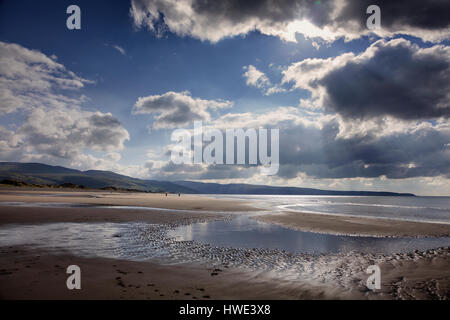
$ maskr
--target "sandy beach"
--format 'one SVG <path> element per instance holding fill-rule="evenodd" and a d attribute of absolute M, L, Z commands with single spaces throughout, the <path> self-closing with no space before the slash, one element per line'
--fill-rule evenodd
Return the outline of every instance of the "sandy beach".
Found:
<path fill-rule="evenodd" d="M 275 281 L 263 273 L 256 274 L 248 271 L 201 267 L 189 264 L 181 265 L 162 265 L 149 262 L 139 262 L 99 258 L 88 259 L 69 255 L 53 255 L 43 251 L 32 251 L 19 247 L 1 248 L 0 261 L 0 299 L 167 299 L 207 300 L 214 299 L 296 299 L 331 298 L 338 297 L 340 292 L 349 298 L 355 296 L 335 289 L 335 293 L 324 285 L 296 284 L 286 280 Z M 67 278 L 65 267 L 74 264 L 78 265 L 82 271 L 82 290 L 67 290 L 65 283 Z"/>
<path fill-rule="evenodd" d="M 291 299 L 437 299 L 444 300 L 450 298 L 450 248 L 423 253 L 380 258 L 380 267 L 383 275 L 381 291 L 372 292 L 365 287 L 364 283 L 366 276 L 361 268 L 365 261 L 362 257 L 350 255 L 339 259 L 333 259 L 335 273 L 341 274 L 353 268 L 354 273 L 345 277 L 342 284 L 336 281 L 335 274 L 326 276 L 320 281 L 295 281 L 283 279 L 263 272 L 257 273 L 245 270 L 210 268 L 187 264 L 183 265 L 162 265 L 149 262 L 139 262 L 100 258 L 83 258 L 67 254 L 56 255 L 45 251 L 19 247 L 0 247 L 0 299 L 183 299 L 192 300 L 231 299 Z M 81 290 L 67 290 L 65 283 L 67 278 L 66 267 L 73 264 L 80 266 L 82 273 Z"/>
<path fill-rule="evenodd" d="M 277 224 L 288 228 L 305 231 L 343 235 L 357 235 L 383 237 L 415 237 L 438 236 L 446 236 L 450 235 L 450 224 L 443 224 L 423 222 L 404 221 L 380 218 L 374 218 L 356 217 L 306 213 L 300 212 L 284 212 L 282 213 L 263 215 L 254 218 L 260 221 Z"/>
<path fill-rule="evenodd" d="M 101 191 L 76 191 L 64 189 L 60 191 L 46 190 L 38 190 L 34 189 L 26 190 L 9 188 L 5 189 L 0 189 L 0 202 L 20 202 L 33 203 L 33 202 L 68 203 L 115 206 L 137 206 L 170 209 L 207 211 L 248 211 L 257 210 L 244 201 L 232 201 L 216 199 L 212 202 L 210 198 L 195 195 L 183 194 L 179 196 L 176 194 L 150 193 L 115 192 Z"/>
<path fill-rule="evenodd" d="M 29 246 L 0 246 L 0 298 L 5 299 L 448 299 L 450 294 L 450 248 L 444 248 L 406 254 L 376 255 L 352 252 L 315 256 L 306 255 L 296 257 L 295 264 L 303 265 L 304 274 L 286 276 L 277 271 L 259 270 L 246 267 L 256 260 L 278 254 L 282 259 L 291 260 L 289 254 L 247 250 L 237 252 L 244 263 L 243 267 L 229 264 L 209 265 L 195 263 L 165 264 L 148 261 L 135 261 L 97 257 L 82 257 L 69 252 L 55 252 Z M 164 194 L 124 193 L 97 191 L 8 190 L 0 190 L 0 226 L 19 225 L 35 225 L 59 222 L 82 223 L 107 223 L 139 222 L 162 225 L 175 225 L 226 218 L 241 212 L 258 210 L 246 202 L 214 199 L 201 196 Z M 378 235 L 383 236 L 430 236 L 448 234 L 449 226 L 409 222 L 393 223 L 379 219 L 349 218 L 293 213 L 273 215 L 263 215 L 255 218 L 267 222 L 314 232 Z M 380 266 L 382 273 L 382 289 L 377 291 L 368 290 L 365 284 L 367 276 L 365 272 L 366 267 L 375 263 Z M 73 263 L 82 268 L 82 290 L 67 290 L 65 283 L 67 276 L 65 268 Z M 66 203 L 95 205 L 100 207 L 47 207 L 33 206 L 33 202 L 40 203 Z M 131 206 L 120 210 L 101 207 L 106 205 Z M 134 206 L 160 208 L 151 211 L 131 208 Z M 191 243 L 186 243 L 186 250 L 200 250 Z M 8 202 L 24 202 L 27 206 L 8 205 Z M 163 209 L 173 209 L 181 211 L 169 211 Z"/>
<path fill-rule="evenodd" d="M 288 281 L 276 280 L 261 273 L 257 274 L 253 272 L 226 268 L 220 269 L 188 264 L 174 266 L 151 263 L 100 258 L 83 258 L 67 254 L 53 254 L 42 250 L 14 247 L 1 247 L 0 256 L 0 298 L 7 299 L 292 299 L 331 298 L 339 296 L 323 285 L 302 284 L 300 289 Z M 80 222 L 84 223 L 107 222 L 128 222 L 137 221 L 155 224 L 187 223 L 222 218 L 229 212 L 257 210 L 242 202 L 212 199 L 198 196 L 162 194 L 87 192 L 21 191 L 13 192 L 9 190 L 0 194 L 0 201 L 33 203 L 37 202 L 132 206 L 146 206 L 155 208 L 193 210 L 199 212 L 146 211 L 130 208 L 123 210 L 114 210 L 103 208 L 72 208 L 0 206 L 0 225 L 15 224 L 36 224 L 62 222 Z M 64 267 L 75 263 L 87 272 L 83 274 L 83 291 L 68 291 L 65 285 L 66 274 Z M 222 211 L 221 214 L 206 211 Z M 349 297 L 351 293 L 343 293 Z"/>

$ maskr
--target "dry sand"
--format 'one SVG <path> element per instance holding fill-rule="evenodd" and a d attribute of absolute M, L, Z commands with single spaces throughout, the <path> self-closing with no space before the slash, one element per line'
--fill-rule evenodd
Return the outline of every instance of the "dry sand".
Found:
<path fill-rule="evenodd" d="M 0 189 L 0 202 L 25 202 L 29 203 L 38 202 L 65 203 L 70 203 L 100 205 L 136 206 L 173 209 L 207 211 L 247 211 L 258 210 L 250 206 L 248 202 L 236 200 L 232 201 L 227 200 L 213 199 L 202 196 L 182 194 L 181 196 L 175 194 L 153 193 L 110 192 L 106 191 L 52 191 L 44 190 L 40 191 L 30 190 L 22 190 Z"/>
<path fill-rule="evenodd" d="M 151 223 L 164 223 L 187 222 L 193 219 L 207 219 L 221 217 L 225 212 L 248 211 L 256 210 L 245 202 L 213 199 L 201 196 L 168 194 L 135 193 L 95 191 L 57 191 L 9 190 L 0 190 L 0 202 L 4 203 L 0 207 L 0 224 L 68 222 L 117 222 L 140 221 Z M 91 208 L 87 207 L 83 208 L 71 207 L 62 208 L 48 207 L 33 207 L 7 206 L 5 202 L 24 202 L 29 204 L 36 203 L 66 203 L 101 206 L 130 206 L 130 209 Z M 149 210 L 133 209 L 133 206 L 181 210 L 186 210 L 192 212 L 176 212 L 164 210 Z"/>
<path fill-rule="evenodd" d="M 280 225 L 289 228 L 298 230 L 322 233 L 346 235 L 357 235 L 383 237 L 409 237 L 432 236 L 446 236 L 450 235 L 450 224 L 427 223 L 377 218 L 368 218 L 306 213 L 298 212 L 284 212 L 275 214 L 261 215 L 254 217 L 257 220 Z"/>

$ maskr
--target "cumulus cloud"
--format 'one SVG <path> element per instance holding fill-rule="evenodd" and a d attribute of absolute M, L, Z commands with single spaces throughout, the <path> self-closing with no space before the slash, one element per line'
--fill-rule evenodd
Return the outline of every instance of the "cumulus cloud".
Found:
<path fill-rule="evenodd" d="M 113 161 L 119 159 L 117 152 L 124 148 L 124 142 L 129 139 L 128 131 L 123 127 L 119 120 L 109 113 L 86 111 L 80 107 L 87 98 L 74 94 L 87 83 L 92 82 L 79 77 L 56 61 L 56 57 L 49 57 L 38 51 L 28 49 L 19 45 L 0 42 L 0 112 L 11 113 L 22 111 L 23 121 L 20 125 L 12 125 L 13 129 L 0 127 L 0 155 L 2 161 L 39 161 L 51 164 L 65 165 L 85 169 L 108 165 L 112 167 Z M 105 159 L 95 157 L 87 153 L 89 150 L 97 152 L 109 152 Z"/>
<path fill-rule="evenodd" d="M 390 117 L 368 121 L 355 120 L 350 122 L 346 121 L 339 115 L 327 115 L 302 111 L 293 107 L 281 107 L 266 113 L 244 113 L 226 114 L 213 121 L 205 130 L 212 128 L 223 130 L 230 128 L 279 128 L 280 136 L 280 168 L 277 176 L 269 179 L 279 179 L 278 183 L 289 181 L 324 179 L 328 182 L 341 179 L 369 179 L 374 179 L 380 183 L 381 179 L 406 179 L 432 177 L 443 179 L 450 177 L 450 150 L 449 146 L 450 136 L 450 125 L 445 121 L 438 121 L 433 124 L 428 122 L 417 123 Z M 241 165 L 175 165 L 170 162 L 159 161 L 157 166 L 151 168 L 153 176 L 166 179 L 226 180 L 245 179 L 252 182 L 261 180 L 257 166 Z"/>
<path fill-rule="evenodd" d="M 162 180 L 210 180 L 219 180 L 223 181 L 237 179 L 250 179 L 259 173 L 258 168 L 254 166 L 236 165 L 215 165 L 193 164 L 174 164 L 171 160 L 158 163 L 159 166 L 155 167 L 153 162 L 151 161 L 146 164 L 149 176 L 153 179 Z"/>
<path fill-rule="evenodd" d="M 340 37 L 348 39 L 354 39 L 366 34 L 373 32 L 381 36 L 389 36 L 395 34 L 406 34 L 420 37 L 427 40 L 436 41 L 449 38 L 449 20 L 450 4 L 445 0 L 435 0 L 429 1 L 425 4 L 420 0 L 408 0 L 394 1 L 382 0 L 375 3 L 381 8 L 382 18 L 380 30 L 367 30 L 366 25 L 366 8 L 374 3 L 369 0 L 343 0 L 339 1 L 325 0 L 320 1 L 310 0 L 290 0 L 274 1 L 270 0 L 250 1 L 227 0 L 221 1 L 189 0 L 132 0 L 130 12 L 136 27 L 147 27 L 159 35 L 167 29 L 181 36 L 189 36 L 207 41 L 216 42 L 224 38 L 243 35 L 256 30 L 263 34 L 275 36 L 287 41 L 296 41 L 296 32 L 310 38 L 320 38 L 326 41 L 332 41 Z"/>
<path fill-rule="evenodd" d="M 301 100 L 302 105 L 314 108 L 324 108 L 330 111 L 339 113 L 348 118 L 359 118 L 364 119 L 388 115 L 402 119 L 426 119 L 442 117 L 448 118 L 450 114 L 450 47 L 442 45 L 437 45 L 427 48 L 421 48 L 404 39 L 396 39 L 391 41 L 380 40 L 374 43 L 361 54 L 346 53 L 333 58 L 323 59 L 308 59 L 292 64 L 284 72 L 283 82 L 293 82 L 294 88 L 305 89 L 311 93 L 311 100 Z"/>
<path fill-rule="evenodd" d="M 62 108 L 35 108 L 27 117 L 23 124 L 14 131 L 1 127 L 0 156 L 3 161 L 36 161 L 85 169 L 98 168 L 118 168 L 112 164 L 119 160 L 121 155 L 116 152 L 124 149 L 124 142 L 129 139 L 129 134 L 119 121 L 109 113 L 84 111 L 77 108 Z M 104 159 L 87 154 L 87 149 L 99 152 L 107 152 Z"/>
<path fill-rule="evenodd" d="M 272 84 L 266 74 L 259 70 L 253 65 L 243 66 L 244 71 L 243 76 L 246 80 L 246 84 L 249 86 L 258 88 L 262 90 L 265 95 L 269 95 L 274 93 L 286 91 L 278 85 L 272 85 Z"/>
<path fill-rule="evenodd" d="M 80 103 L 80 98 L 75 98 L 65 95 L 55 93 L 55 89 L 66 90 L 75 90 L 81 88 L 87 83 L 92 82 L 76 75 L 72 72 L 68 70 L 61 64 L 56 61 L 56 57 L 49 57 L 38 51 L 28 49 L 17 44 L 0 42 L 0 113 L 11 113 L 21 109 L 27 110 L 44 105 L 49 106 L 63 106 Z"/>
<path fill-rule="evenodd" d="M 222 100 L 207 100 L 199 98 L 193 98 L 189 91 L 177 92 L 170 91 L 160 95 L 153 95 L 145 97 L 139 97 L 132 110 L 133 114 L 155 114 L 152 128 L 156 129 L 169 128 L 173 128 L 186 125 L 192 121 L 199 120 L 210 121 L 211 117 L 210 111 L 231 107 L 233 102 Z"/>
<path fill-rule="evenodd" d="M 410 128 L 402 132 L 398 132 L 387 130 L 381 137 L 376 134 L 375 128 L 364 135 L 355 135 L 344 137 L 339 136 L 341 129 L 338 119 L 331 119 L 323 124 L 323 128 L 319 129 L 317 127 L 293 126 L 280 131 L 280 171 L 279 175 L 288 178 L 296 177 L 299 173 L 304 173 L 311 177 L 336 179 L 361 177 L 366 178 L 374 178 L 384 176 L 390 179 L 401 179 L 415 177 L 427 177 L 444 176 L 448 178 L 450 173 L 448 166 L 450 159 L 450 151 L 445 145 L 450 139 L 450 127 L 445 123 L 433 125 L 429 123 Z M 386 124 L 380 124 L 381 128 Z"/>
<path fill-rule="evenodd" d="M 267 76 L 262 72 L 252 65 L 248 65 L 250 66 L 244 66 L 243 68 L 245 71 L 243 75 L 246 80 L 246 84 L 249 86 L 257 87 L 258 88 L 262 88 L 268 86 L 272 85 L 271 84 Z"/>
<path fill-rule="evenodd" d="M 35 109 L 16 133 L 22 137 L 22 141 L 28 146 L 28 151 L 42 153 L 61 158 L 74 158 L 86 148 L 89 148 L 93 150 L 109 152 L 123 149 L 125 140 L 129 139 L 129 134 L 122 126 L 120 122 L 109 113 L 91 112 L 84 111 L 77 109 L 65 109 L 61 108 L 51 110 Z"/>

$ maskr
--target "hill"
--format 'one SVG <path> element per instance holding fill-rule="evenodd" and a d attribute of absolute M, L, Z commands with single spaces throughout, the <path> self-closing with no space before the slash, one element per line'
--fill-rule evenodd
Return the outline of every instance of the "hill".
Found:
<path fill-rule="evenodd" d="M 276 195 L 331 195 L 364 196 L 414 196 L 414 194 L 408 193 L 381 192 L 365 191 L 347 191 L 325 190 L 308 188 L 290 187 L 280 187 L 260 185 L 242 184 L 229 184 L 207 183 L 203 183 L 187 181 L 176 181 L 175 183 L 181 186 L 187 187 L 199 193 L 206 194 L 243 194 Z"/>
<path fill-rule="evenodd" d="M 365 191 L 347 191 L 325 190 L 308 188 L 290 187 L 280 187 L 260 185 L 242 184 L 230 184 L 208 183 L 185 181 L 179 181 L 171 182 L 167 181 L 149 180 L 138 179 L 108 171 L 93 170 L 83 171 L 57 166 L 53 166 L 37 163 L 0 162 L 0 181 L 4 179 L 39 185 L 71 185 L 84 186 L 90 188 L 104 188 L 108 187 L 155 192 L 194 193 L 207 194 L 255 194 L 278 195 L 342 195 L 365 196 L 414 196 L 414 194 L 408 193 L 381 192 Z"/>
<path fill-rule="evenodd" d="M 0 181 L 5 179 L 23 182 L 30 184 L 41 185 L 58 185 L 71 184 L 93 188 L 98 188 L 113 187 L 123 189 L 131 189 L 144 191 L 157 192 L 165 191 L 179 193 L 197 193 L 187 187 L 165 181 L 145 180 L 134 178 L 108 171 L 93 170 L 83 171 L 57 166 L 53 166 L 37 163 L 28 163 L 0 162 Z"/>

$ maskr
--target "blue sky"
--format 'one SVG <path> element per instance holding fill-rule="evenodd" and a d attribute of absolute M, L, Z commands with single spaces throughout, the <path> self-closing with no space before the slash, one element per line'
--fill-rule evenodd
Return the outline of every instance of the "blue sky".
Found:
<path fill-rule="evenodd" d="M 76 91 L 54 86 L 51 92 L 76 99 L 74 108 L 64 103 L 64 110 L 80 110 L 80 122 L 98 112 L 103 118 L 108 114 L 121 123 L 112 134 L 118 139 L 96 144 L 91 136 L 85 144 L 64 142 L 67 137 L 55 141 L 71 146 L 65 150 L 51 150 L 55 156 L 48 157 L 48 143 L 34 141 L 25 135 L 31 132 L 47 141 L 49 133 L 30 131 L 26 124 L 38 120 L 29 115 L 41 109 L 50 113 L 48 106 L 10 107 L 0 115 L 0 125 L 5 128 L 5 144 L 1 161 L 39 161 L 85 169 L 95 168 L 115 171 L 143 178 L 207 180 L 213 181 L 263 183 L 327 188 L 408 191 L 414 186 L 416 192 L 427 194 L 449 193 L 448 171 L 442 169 L 449 158 L 445 143 L 448 139 L 448 99 L 436 92 L 436 102 L 429 102 L 431 112 L 418 111 L 415 117 L 399 109 L 391 114 L 380 105 L 380 113 L 368 111 L 354 118 L 340 101 L 358 106 L 357 96 L 365 94 L 369 87 L 352 87 L 347 96 L 333 94 L 336 84 L 330 84 L 332 77 L 317 79 L 315 74 L 305 78 L 293 67 L 298 62 L 300 70 L 315 58 L 323 65 L 321 70 L 332 72 L 343 84 L 340 72 L 351 63 L 358 64 L 357 56 L 368 55 L 371 47 L 388 56 L 383 61 L 401 53 L 400 47 L 415 52 L 429 48 L 434 49 L 432 59 L 448 62 L 447 51 L 438 53 L 438 45 L 448 50 L 448 31 L 442 37 L 443 28 L 438 25 L 431 35 L 416 28 L 414 20 L 406 23 L 402 30 L 413 30 L 398 35 L 392 23 L 383 32 L 373 33 L 362 30 L 347 30 L 348 26 L 331 22 L 335 32 L 327 39 L 315 37 L 300 28 L 295 35 L 296 42 L 286 40 L 283 27 L 267 24 L 263 6 L 249 17 L 234 13 L 234 3 L 219 17 L 211 7 L 184 17 L 192 25 L 186 30 L 171 17 L 179 13 L 162 1 L 19 1 L 0 2 L 0 41 L 6 45 L 17 44 L 22 51 L 31 50 L 40 52 L 64 67 L 62 78 L 72 78 L 70 71 L 85 82 Z M 159 113 L 153 110 L 145 114 L 132 114 L 139 97 L 163 95 L 169 92 L 209 101 L 230 101 L 233 107 L 208 112 L 211 116 L 209 125 L 218 127 L 225 122 L 224 115 L 245 115 L 257 120 L 264 114 L 274 116 L 275 120 L 266 124 L 291 133 L 284 139 L 286 146 L 292 145 L 289 139 L 308 140 L 312 136 L 328 137 L 325 129 L 338 125 L 339 129 L 332 140 L 338 143 L 343 153 L 353 152 L 353 157 L 338 159 L 327 154 L 331 142 L 323 141 L 322 150 L 313 150 L 309 156 L 305 156 L 306 145 L 299 145 L 299 154 L 281 152 L 287 164 L 279 175 L 268 181 L 253 171 L 240 175 L 235 173 L 214 176 L 215 169 L 208 168 L 179 170 L 174 174 L 170 170 L 163 150 L 171 144 L 170 135 L 175 126 L 151 130 Z M 404 154 L 414 153 L 413 149 L 404 150 L 400 160 L 377 156 L 387 151 L 385 143 L 392 145 L 397 143 L 387 139 L 406 139 L 403 145 L 414 145 L 416 130 L 432 130 L 424 135 L 438 134 L 444 145 L 430 147 L 428 152 L 442 164 L 438 168 L 430 169 L 430 159 L 424 157 L 406 162 Z M 81 7 L 81 30 L 67 30 L 65 9 L 73 3 Z M 250 65 L 268 80 L 262 85 L 250 84 L 244 73 Z M 156 5 L 160 18 L 141 22 L 136 14 L 147 11 L 148 17 Z M 358 152 L 344 143 L 360 139 L 363 132 L 367 141 L 357 146 L 365 148 Z M 312 98 L 319 93 L 314 80 L 326 89 L 324 100 Z M 329 174 L 319 174 L 324 168 L 313 168 L 316 156 Z M 410 170 L 397 177 L 392 171 L 409 166 Z M 421 85 L 399 83 L 418 92 Z M 268 94 L 265 90 L 275 86 L 284 91 Z M 350 70 L 346 74 L 350 84 L 355 79 Z M 343 168 L 344 161 L 353 161 L 352 168 Z M 381 90 L 394 94 L 388 83 Z M 21 99 L 30 92 L 20 87 Z M 430 76 L 430 80 L 439 82 L 435 71 Z M 441 124 L 430 129 L 421 129 L 428 124 Z M 180 127 L 192 127 L 192 122 L 186 122 Z M 377 168 L 363 173 L 360 168 Z M 334 62 L 337 69 L 326 70 Z M 388 73 L 379 77 L 396 78 Z M 386 132 L 380 137 L 371 132 Z M 325 29 L 326 25 L 317 23 L 318 28 Z M 322 5 L 324 11 L 329 3 L 324 1 Z M 382 122 L 383 128 L 372 127 Z M 441 72 L 449 72 L 445 64 Z M 411 65 L 397 71 L 410 70 Z M 358 128 L 348 129 L 357 122 Z M 87 161 L 86 154 L 95 157 Z M 17 95 L 19 91 L 16 87 L 12 92 Z M 428 63 L 422 59 L 417 65 Z M 282 119 L 290 119 L 277 126 Z M 449 87 L 444 82 L 442 91 Z M 132 3 L 136 9 L 130 13 Z M 354 58 L 344 58 L 349 53 Z M 388 42 L 396 39 L 404 42 Z M 307 21 L 315 23 L 314 17 Z M 392 129 L 404 128 L 402 132 Z M 327 162 L 323 158 L 334 159 Z"/>

